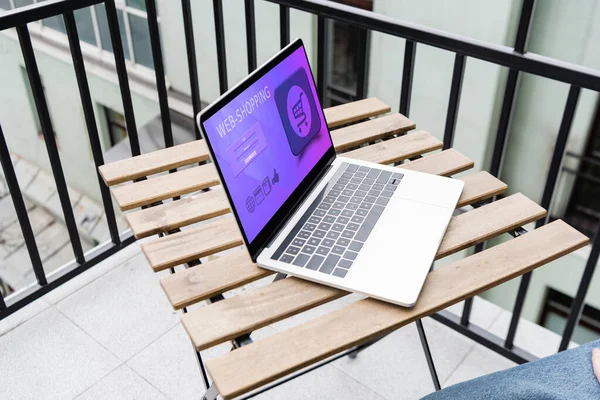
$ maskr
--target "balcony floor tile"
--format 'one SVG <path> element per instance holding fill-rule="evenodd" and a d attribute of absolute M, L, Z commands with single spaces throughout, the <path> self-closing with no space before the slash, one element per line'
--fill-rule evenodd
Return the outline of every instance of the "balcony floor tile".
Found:
<path fill-rule="evenodd" d="M 86 286 L 127 261 L 141 253 L 141 249 L 138 243 L 134 243 L 125 248 L 74 278 L 48 293 L 43 298 L 51 304 L 55 304 L 63 300 L 74 293 L 86 287 Z M 138 268 L 145 268 L 143 265 Z"/>
<path fill-rule="evenodd" d="M 415 324 L 411 324 L 396 331 L 369 347 L 360 352 L 355 359 L 347 357 L 342 358 L 330 364 L 363 384 L 375 390 L 387 399 L 413 399 L 418 398 L 434 390 L 433 385 L 419 339 Z M 426 329 L 426 334 L 430 331 Z"/>
<path fill-rule="evenodd" d="M 515 345 L 526 350 L 535 356 L 542 358 L 556 353 L 560 344 L 561 336 L 543 327 L 525 319 L 521 318 L 517 330 L 514 342 Z M 504 311 L 497 320 L 490 328 L 490 332 L 500 337 L 505 338 L 510 324 L 512 313 Z M 569 348 L 577 347 L 577 343 L 571 342 Z"/>
<path fill-rule="evenodd" d="M 50 305 L 45 297 L 42 297 L 0 321 L 0 338 L 7 333 L 12 330 L 31 319 L 41 312 L 47 309 Z"/>
<path fill-rule="evenodd" d="M 491 373 L 513 367 L 517 364 L 494 352 L 481 345 L 477 344 L 451 375 L 443 382 L 442 387 L 446 387 L 468 380 L 473 379 Z"/>
<path fill-rule="evenodd" d="M 2 356 L 0 364 L 0 386 L 2 390 L 2 398 L 11 399 L 69 399 L 84 391 L 119 365 L 119 360 L 54 308 L 49 308 L 18 327 L 0 337 L 0 352 Z"/>
<path fill-rule="evenodd" d="M 58 303 L 56 307 L 120 359 L 124 362 L 157 339 L 178 323 L 180 316 L 169 304 L 159 285 L 159 274 L 154 274 L 142 254 L 138 254 Z"/>
<path fill-rule="evenodd" d="M 106 400 L 133 399 L 156 400 L 166 400 L 167 397 L 128 367 L 129 366 L 123 365 L 114 371 L 76 398 L 79 400 L 93 400 L 98 399 Z"/>
<path fill-rule="evenodd" d="M 199 399 L 205 391 L 195 354 L 190 340 L 181 324 L 177 325 L 146 348 L 127 361 L 127 365 L 138 374 L 172 399 Z"/>

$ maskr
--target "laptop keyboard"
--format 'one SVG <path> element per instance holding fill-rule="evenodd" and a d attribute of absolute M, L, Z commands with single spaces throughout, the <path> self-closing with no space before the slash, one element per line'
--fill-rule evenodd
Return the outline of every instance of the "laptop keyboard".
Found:
<path fill-rule="evenodd" d="M 286 263 L 336 276 L 341 278 L 345 277 L 402 179 L 404 174 L 352 164 L 343 163 L 326 187 L 318 196 L 272 257 Z"/>

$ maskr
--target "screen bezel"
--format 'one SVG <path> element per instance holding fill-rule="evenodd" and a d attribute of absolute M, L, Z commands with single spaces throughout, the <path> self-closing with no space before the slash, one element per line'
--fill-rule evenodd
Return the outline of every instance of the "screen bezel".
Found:
<path fill-rule="evenodd" d="M 280 229 L 309 193 L 311 188 L 318 182 L 318 178 L 322 175 L 335 158 L 335 151 L 328 126 L 326 122 L 322 107 L 318 98 L 315 100 L 320 103 L 317 108 L 323 121 L 325 121 L 324 127 L 330 138 L 331 145 L 311 170 L 256 236 L 253 241 L 249 242 L 243 228 L 237 211 L 216 159 L 210 140 L 204 129 L 203 124 L 232 100 L 269 72 L 277 65 L 301 47 L 308 61 L 308 57 L 301 39 L 296 39 L 268 61 L 253 72 L 244 80 L 224 94 L 212 104 L 197 115 L 197 123 L 209 150 L 211 159 L 215 166 L 221 182 L 243 237 L 244 242 L 254 263 L 258 256 Z M 311 66 L 307 61 L 312 81 L 314 83 Z"/>

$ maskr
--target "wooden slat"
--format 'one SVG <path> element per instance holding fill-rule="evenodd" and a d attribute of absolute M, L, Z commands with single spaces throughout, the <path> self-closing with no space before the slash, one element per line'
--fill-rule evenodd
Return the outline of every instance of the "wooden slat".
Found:
<path fill-rule="evenodd" d="M 202 166 L 159 177 L 151 178 L 144 181 L 129 184 L 111 189 L 116 200 L 122 210 L 128 210 L 162 200 L 192 192 L 214 185 L 218 183 L 218 176 L 211 163 Z M 367 126 L 359 130 L 346 130 L 354 127 L 340 129 L 341 134 L 334 134 L 336 150 L 345 149 L 360 144 L 365 143 L 400 132 L 404 132 L 413 128 L 415 124 L 399 114 L 381 118 L 366 122 Z M 423 153 L 429 151 L 432 147 L 430 138 L 420 134 L 413 139 L 397 142 L 393 141 L 388 151 L 399 151 L 404 144 L 408 150 L 402 154 L 412 155 L 421 148 Z M 371 160 L 387 160 L 388 152 L 375 150 L 371 156 Z M 382 123 L 374 123 L 380 119 L 385 121 Z M 150 221 L 145 216 L 143 220 Z M 435 141 L 436 146 L 439 141 Z"/>
<path fill-rule="evenodd" d="M 215 260 L 161 278 L 160 283 L 171 304 L 175 309 L 179 309 L 228 291 L 272 274 L 274 272 L 260 268 L 254 264 L 245 249 L 240 251 L 220 257 Z"/>
<path fill-rule="evenodd" d="M 99 168 L 100 173 L 107 185 L 110 186 L 154 174 L 160 172 L 191 164 L 200 162 L 208 159 L 208 151 L 205 142 L 201 140 L 175 146 L 165 149 L 110 163 L 104 165 Z"/>
<path fill-rule="evenodd" d="M 174 173 L 152 178 L 142 181 L 112 188 L 112 193 L 120 208 L 124 211 L 150 204 L 157 201 L 166 199 L 207 188 L 218 184 L 219 180 L 217 172 L 212 164 L 207 164 L 187 169 Z"/>
<path fill-rule="evenodd" d="M 338 152 L 370 142 L 393 135 L 409 131 L 416 128 L 415 123 L 404 116 L 398 113 L 376 118 L 371 120 L 335 130 L 331 132 L 334 145 Z"/>
<path fill-rule="evenodd" d="M 165 232 L 211 218 L 229 213 L 230 209 L 228 200 L 223 190 L 219 188 L 201 194 L 137 211 L 124 215 L 136 238 L 141 238 L 160 233 Z"/>
<path fill-rule="evenodd" d="M 562 221 L 558 220 L 527 234 L 453 263 L 430 273 L 417 303 L 413 308 L 403 308 L 372 299 L 364 299 L 323 316 L 249 345 L 207 362 L 207 368 L 221 396 L 226 399 L 240 395 L 342 351 L 389 333 L 403 326 L 491 288 L 536 268 L 586 245 L 588 241 L 586 237 Z"/>
<path fill-rule="evenodd" d="M 264 277 L 272 273 L 253 264 L 239 263 L 231 263 L 227 270 L 227 277 L 222 279 L 220 269 L 213 268 L 214 261 L 161 278 L 169 284 L 163 284 L 163 288 L 172 305 L 176 310 L 210 297 L 216 293 L 220 293 Z M 505 184 L 485 172 L 481 172 L 462 178 L 465 183 L 463 195 L 459 201 L 459 207 L 469 204 L 469 201 L 477 201 L 488 198 L 501 193 L 505 188 Z"/>
<path fill-rule="evenodd" d="M 254 290 L 250 290 L 233 297 L 189 313 L 183 316 L 182 321 L 197 349 L 201 350 L 253 331 L 274 322 L 288 317 L 320 304 L 333 300 L 346 294 L 345 292 L 299 279 L 289 278 L 284 281 L 280 281 Z M 444 257 L 513 229 L 518 226 L 534 221 L 545 215 L 545 210 L 521 194 L 516 194 L 506 198 L 452 218 L 443 241 L 440 246 L 436 258 Z"/>
<path fill-rule="evenodd" d="M 230 212 L 229 205 L 223 190 L 217 189 L 208 193 L 198 195 L 188 198 L 133 212 L 126 215 L 127 220 L 135 235 L 138 239 L 184 226 Z M 506 190 L 507 185 L 485 172 L 481 172 L 461 179 L 466 183 L 465 188 L 459 201 L 459 207 L 500 194 Z M 424 160 L 431 157 L 435 158 L 435 163 L 448 170 L 436 170 L 441 175 L 447 175 L 447 171 L 452 171 L 465 168 L 465 165 L 472 165 L 471 161 L 463 157 L 455 157 L 453 152 L 446 151 L 441 153 L 425 157 Z M 419 171 L 421 166 L 427 168 L 427 163 L 416 163 L 412 169 Z M 449 162 L 443 161 L 448 156 Z"/>
<path fill-rule="evenodd" d="M 504 193 L 507 189 L 507 185 L 484 170 L 479 172 L 460 178 L 465 184 L 463 191 L 458 201 L 457 208 L 484 200 Z"/>
<path fill-rule="evenodd" d="M 312 308 L 339 298 L 348 294 L 348 292 L 293 277 L 289 277 L 256 289 L 245 291 L 237 295 L 182 315 L 182 322 L 197 350 L 203 350 L 211 347 Z"/>
<path fill-rule="evenodd" d="M 445 176 L 450 176 L 469 169 L 474 166 L 474 162 L 459 152 L 453 149 L 449 149 L 414 161 L 408 161 L 401 165 L 402 168 L 433 174 Z"/>
<path fill-rule="evenodd" d="M 187 165 L 207 160 L 209 156 L 205 142 L 201 140 L 179 145 L 107 164 L 98 168 L 106 184 L 110 186 Z M 332 128 L 344 124 L 364 119 L 391 111 L 390 107 L 375 97 L 324 110 L 328 126 Z"/>
<path fill-rule="evenodd" d="M 526 224 L 536 221 L 546 215 L 546 210 L 519 192 L 510 196 L 457 216 L 453 217 L 439 248 L 436 258 L 441 258 L 482 242 Z"/>
<path fill-rule="evenodd" d="M 388 164 L 396 162 L 442 148 L 443 143 L 426 131 L 418 131 L 409 134 L 355 150 L 344 153 L 343 156 L 352 158 L 384 164 Z"/>
<path fill-rule="evenodd" d="M 201 231 L 192 237 L 197 239 L 194 241 L 189 241 L 186 245 L 186 254 L 188 255 L 185 259 L 186 262 L 194 259 L 193 255 L 196 254 L 194 250 L 196 245 L 198 252 L 205 254 L 205 253 Z M 178 258 L 178 254 L 175 252 L 161 251 L 160 265 L 164 264 L 169 266 L 179 265 L 182 261 Z M 443 163 L 443 157 L 436 157 L 436 159 L 448 168 L 455 169 L 459 166 L 464 165 L 464 160 L 458 159 L 457 160 L 460 164 Z M 176 234 L 168 237 L 170 240 L 174 240 L 174 238 L 178 238 L 180 234 Z M 175 220 L 180 222 L 188 217 L 183 216 L 181 220 L 179 217 L 173 217 Z M 203 207 L 202 205 L 193 203 L 195 207 Z M 427 168 L 428 164 L 418 164 Z M 446 171 L 442 169 L 438 171 L 442 174 Z M 167 267 L 158 266 L 159 270 Z M 175 257 L 170 261 L 169 256 Z M 192 218 L 203 218 L 201 217 L 195 216 Z M 173 222 L 171 226 L 175 226 L 175 222 Z M 165 240 L 168 238 L 157 239 L 160 240 Z M 155 269 L 156 266 L 151 263 L 151 264 Z M 413 169 L 418 170 L 418 166 Z M 188 236 L 185 240 L 189 240 Z M 430 158 L 430 156 L 423 159 Z M 159 207 L 165 207 L 164 206 L 157 206 Z M 439 153 L 444 154 L 445 152 Z M 172 212 L 170 215 L 173 216 Z"/>
<path fill-rule="evenodd" d="M 203 257 L 231 248 L 242 245 L 243 241 L 237 225 L 233 217 L 226 217 L 213 222 L 209 223 L 197 228 L 190 229 L 174 234 L 163 237 L 153 241 L 142 244 L 142 249 L 149 263 L 155 272 L 179 265 L 189 261 Z"/>
<path fill-rule="evenodd" d="M 325 118 L 329 127 L 332 128 L 364 119 L 391 111 L 391 107 L 386 104 L 377 98 L 369 98 L 357 101 L 325 109 L 324 112 Z"/>

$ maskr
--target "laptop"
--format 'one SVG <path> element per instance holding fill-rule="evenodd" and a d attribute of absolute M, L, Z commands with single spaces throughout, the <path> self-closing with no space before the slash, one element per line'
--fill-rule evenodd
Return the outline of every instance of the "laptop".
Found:
<path fill-rule="evenodd" d="M 337 156 L 318 96 L 310 65 L 302 41 L 298 38 L 199 114 L 197 120 L 251 258 L 261 267 L 407 307 L 415 304 L 463 188 L 463 181 Z"/>

